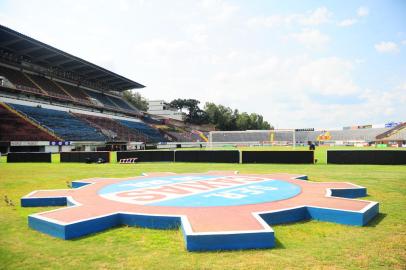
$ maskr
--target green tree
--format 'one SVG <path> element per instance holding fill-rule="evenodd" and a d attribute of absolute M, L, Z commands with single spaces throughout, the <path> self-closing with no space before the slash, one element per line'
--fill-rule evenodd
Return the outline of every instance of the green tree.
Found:
<path fill-rule="evenodd" d="M 230 108 L 222 105 L 217 105 L 214 103 L 207 102 L 204 108 L 207 114 L 209 123 L 214 124 L 217 130 L 264 130 L 271 129 L 271 125 L 266 121 L 263 120 L 263 116 L 258 114 L 254 113 L 249 114 L 245 112 L 240 113 L 236 108 L 234 111 Z"/>
<path fill-rule="evenodd" d="M 148 109 L 148 104 L 147 100 L 143 97 L 142 97 L 140 93 L 136 92 L 133 92 L 129 90 L 123 92 L 123 98 L 138 109 L 142 111 L 147 111 Z"/>
<path fill-rule="evenodd" d="M 170 102 L 170 106 L 176 108 L 181 111 L 186 110 L 187 110 L 186 115 L 186 121 L 190 123 L 197 124 L 204 124 L 208 123 L 208 118 L 206 112 L 200 109 L 199 107 L 200 101 L 193 99 L 175 99 Z"/>
<path fill-rule="evenodd" d="M 206 111 L 208 118 L 209 123 L 214 124 L 217 130 L 235 130 L 236 128 L 236 114 L 238 114 L 238 110 L 233 111 L 231 108 L 223 106 L 224 105 L 217 105 L 209 102 L 205 104 L 204 110 Z"/>
<path fill-rule="evenodd" d="M 245 112 L 238 114 L 236 121 L 236 125 L 238 130 L 246 130 L 250 129 L 251 125 L 251 120 L 249 115 Z"/>
<path fill-rule="evenodd" d="M 266 121 L 263 120 L 263 116 L 255 113 L 249 114 L 245 112 L 240 113 L 236 108 L 235 110 L 220 104 L 218 105 L 208 101 L 204 106 L 204 111 L 199 108 L 200 101 L 193 99 L 174 99 L 169 105 L 181 111 L 187 110 L 186 121 L 195 124 L 202 124 L 209 123 L 215 125 L 217 130 L 258 130 L 264 130 L 271 129 L 271 125 Z"/>

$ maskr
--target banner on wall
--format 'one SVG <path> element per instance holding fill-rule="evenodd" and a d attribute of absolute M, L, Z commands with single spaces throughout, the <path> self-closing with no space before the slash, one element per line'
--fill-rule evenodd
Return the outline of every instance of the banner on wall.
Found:
<path fill-rule="evenodd" d="M 71 142 L 69 141 L 50 141 L 49 144 L 51 146 L 67 146 L 71 145 Z"/>
<path fill-rule="evenodd" d="M 48 142 L 46 141 L 11 141 L 10 144 L 10 146 L 43 146 L 48 145 Z"/>
<path fill-rule="evenodd" d="M 328 131 L 324 133 L 318 136 L 317 135 L 317 140 L 320 141 L 328 141 L 332 139 L 332 137 L 330 133 L 330 131 L 329 133 Z"/>

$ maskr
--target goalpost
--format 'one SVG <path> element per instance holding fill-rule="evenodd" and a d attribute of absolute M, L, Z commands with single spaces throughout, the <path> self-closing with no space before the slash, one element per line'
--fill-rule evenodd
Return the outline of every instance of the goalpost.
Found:
<path fill-rule="evenodd" d="M 275 145 L 282 146 L 292 146 L 294 149 L 296 145 L 296 138 L 295 129 L 277 129 L 273 130 L 258 130 L 236 131 L 211 131 L 209 134 L 208 143 L 208 147 L 211 148 L 216 146 L 221 147 L 229 145 L 230 146 L 271 146 Z"/>

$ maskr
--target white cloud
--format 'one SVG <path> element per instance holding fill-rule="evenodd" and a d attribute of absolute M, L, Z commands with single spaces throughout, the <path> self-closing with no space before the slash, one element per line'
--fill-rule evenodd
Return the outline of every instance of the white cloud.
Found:
<path fill-rule="evenodd" d="M 357 23 L 358 21 L 358 19 L 354 18 L 348 18 L 341 21 L 337 22 L 337 26 L 344 27 L 348 27 L 353 25 Z M 360 17 L 364 17 L 368 16 L 369 12 L 369 9 L 366 7 L 362 6 L 357 9 L 357 16 Z"/>
<path fill-rule="evenodd" d="M 192 39 L 192 40 L 198 43 L 205 43 L 209 37 L 206 24 L 189 24 L 184 27 L 184 31 L 193 38 Z"/>
<path fill-rule="evenodd" d="M 299 17 L 299 22 L 303 25 L 318 25 L 329 22 L 330 19 L 333 14 L 333 13 L 329 11 L 326 7 L 320 7 L 315 10 Z"/>
<path fill-rule="evenodd" d="M 312 61 L 311 62 L 300 67 L 298 73 L 298 77 L 305 87 L 308 87 L 310 91 L 318 94 L 342 96 L 356 93 L 358 89 L 351 77 L 354 66 L 352 62 L 335 57 L 330 57 L 328 58 L 324 58 Z"/>
<path fill-rule="evenodd" d="M 317 29 L 302 29 L 302 31 L 297 33 L 290 34 L 289 37 L 294 40 L 295 40 L 303 45 L 308 48 L 312 48 L 319 49 L 324 47 L 330 40 L 329 36 L 326 35 L 322 33 Z"/>
<path fill-rule="evenodd" d="M 252 26 L 256 26 L 267 27 L 269 28 L 293 24 L 296 24 L 306 26 L 319 25 L 324 24 L 330 22 L 331 17 L 334 14 L 325 7 L 319 7 L 319 8 L 299 14 L 294 13 L 286 15 L 275 14 L 268 16 L 259 16 L 250 18 L 247 22 L 247 25 Z"/>
<path fill-rule="evenodd" d="M 257 57 L 257 55 L 246 55 L 242 53 L 234 53 L 233 62 L 229 62 L 229 69 L 218 71 L 208 78 L 206 84 L 202 86 L 205 91 L 194 91 L 205 95 L 208 100 L 226 104 L 232 107 L 236 107 L 243 111 L 257 112 L 262 114 L 279 128 L 298 127 L 303 127 L 312 123 L 321 127 L 331 126 L 332 121 L 337 121 L 335 124 L 345 121 L 350 124 L 352 112 L 340 101 L 334 102 L 334 100 L 351 99 L 360 93 L 361 89 L 353 80 L 353 72 L 356 66 L 350 61 L 336 57 L 313 59 L 306 55 L 283 57 L 277 55 Z M 321 98 L 331 100 L 326 104 L 320 103 Z M 228 62 L 227 56 L 224 55 L 219 62 Z"/>
<path fill-rule="evenodd" d="M 252 18 L 247 21 L 247 25 L 252 26 L 260 26 L 269 28 L 276 27 L 289 24 L 292 23 L 295 18 L 295 16 L 288 16 L 276 15 L 272 15 L 270 16 L 260 16 Z"/>
<path fill-rule="evenodd" d="M 383 41 L 381 42 L 374 45 L 374 46 L 376 50 L 377 51 L 381 53 L 395 53 L 399 52 L 399 49 L 397 44 L 393 42 L 389 41 Z"/>
<path fill-rule="evenodd" d="M 346 27 L 354 25 L 356 22 L 357 24 L 357 19 L 347 19 L 343 20 L 337 23 L 338 26 L 342 27 Z"/>
<path fill-rule="evenodd" d="M 359 7 L 357 11 L 357 15 L 360 17 L 364 17 L 369 15 L 369 11 L 368 7 L 362 6 L 360 7 Z"/>
<path fill-rule="evenodd" d="M 199 5 L 204 9 L 205 9 L 208 15 L 209 20 L 218 22 L 230 20 L 229 19 L 240 9 L 238 5 L 231 4 L 228 2 L 220 0 L 202 0 Z"/>
<path fill-rule="evenodd" d="M 367 61 L 365 59 L 361 58 L 356 58 L 355 60 L 354 58 L 354 63 L 359 65 L 364 63 Z"/>

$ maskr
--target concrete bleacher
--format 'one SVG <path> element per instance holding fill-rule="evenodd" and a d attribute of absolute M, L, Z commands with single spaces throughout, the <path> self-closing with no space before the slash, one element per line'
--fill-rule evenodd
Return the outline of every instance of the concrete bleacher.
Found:
<path fill-rule="evenodd" d="M 114 101 L 111 101 L 109 97 L 103 94 L 96 92 L 85 90 L 84 90 L 86 94 L 93 98 L 97 100 L 105 106 L 111 107 L 118 108 L 113 102 Z"/>
<path fill-rule="evenodd" d="M 75 117 L 67 112 L 55 110 L 29 106 L 14 104 L 7 104 L 16 110 L 22 113 L 28 117 L 36 121 L 46 128 L 53 131 L 54 133 L 65 140 L 70 141 L 105 141 L 106 137 L 96 129 L 85 122 Z"/>
<path fill-rule="evenodd" d="M 363 129 L 345 130 L 335 130 L 329 131 L 332 138 L 332 140 L 347 141 L 364 141 L 368 142 L 375 141 L 376 136 L 388 130 L 388 128 L 371 128 L 367 129 Z"/>
<path fill-rule="evenodd" d="M 271 137 L 271 132 L 240 132 L 218 133 L 213 133 L 212 138 L 213 142 L 265 142 L 269 141 L 280 142 L 292 142 L 293 139 L 292 132 L 286 131 L 273 132 L 273 141 Z M 388 130 L 388 128 L 372 128 L 368 129 L 340 130 L 329 130 L 331 141 L 359 141 L 372 142 L 376 140 L 376 136 Z M 297 131 L 295 134 L 295 139 L 297 143 L 306 143 L 309 141 L 317 141 L 319 135 L 323 135 L 326 131 Z"/>
<path fill-rule="evenodd" d="M 269 132 L 229 132 L 225 133 L 212 133 L 212 138 L 213 142 L 259 142 L 270 141 L 270 137 Z"/>
<path fill-rule="evenodd" d="M 70 96 L 69 96 L 62 90 L 52 81 L 49 79 L 48 78 L 36 75 L 30 75 L 32 74 L 28 75 L 41 89 L 45 91 L 50 95 L 67 99 L 70 99 Z"/>
<path fill-rule="evenodd" d="M 4 77 L 19 90 L 22 91 L 37 94 L 44 96 L 63 100 L 65 103 L 66 101 L 73 102 L 78 102 L 82 105 L 93 106 L 103 106 L 108 109 L 131 112 L 132 113 L 141 113 L 138 109 L 134 107 L 118 96 L 108 95 L 71 85 L 71 84 L 53 80 L 41 75 L 26 73 L 4 66 L 0 66 L 0 76 Z M 91 98 L 96 100 L 99 103 L 92 102 Z"/>
<path fill-rule="evenodd" d="M 406 141 L 406 129 L 405 127 L 401 129 L 397 131 L 398 132 L 392 134 L 387 137 L 384 138 L 385 141 Z"/>
<path fill-rule="evenodd" d="M 127 126 L 129 128 L 140 132 L 147 136 L 149 138 L 149 142 L 165 142 L 166 140 L 161 134 L 159 131 L 153 128 L 142 122 L 135 122 L 124 120 L 119 120 L 119 122 L 123 125 Z"/>
<path fill-rule="evenodd" d="M 387 128 L 371 128 L 367 129 L 363 129 L 333 130 L 328 131 L 331 137 L 331 141 L 359 141 L 372 142 L 376 140 L 376 136 L 389 129 Z M 326 131 L 298 131 L 295 133 L 296 141 L 299 142 L 305 143 L 309 141 L 317 141 L 318 136 L 326 133 Z"/>
<path fill-rule="evenodd" d="M 384 132 L 376 136 L 376 139 L 383 140 L 389 140 L 387 139 L 394 140 L 402 140 L 402 136 L 396 136 L 396 135 L 406 128 L 406 122 L 402 122 L 404 123 L 401 123 L 392 128 L 390 128 Z M 406 138 L 404 137 L 403 138 L 404 141 Z M 401 138 L 399 139 L 394 139 L 396 138 Z"/>
<path fill-rule="evenodd" d="M 79 118 L 87 122 L 91 125 L 101 130 L 105 135 L 105 136 L 109 137 L 109 140 L 120 141 L 128 141 L 145 142 L 149 139 L 140 132 L 123 125 L 116 120 L 111 118 L 94 116 L 95 115 L 88 115 L 75 113 L 74 115 Z"/>
<path fill-rule="evenodd" d="M 109 96 L 108 98 L 111 100 L 122 109 L 132 111 L 136 111 L 138 112 L 139 110 L 131 106 L 126 102 L 120 98 L 116 97 Z"/>
<path fill-rule="evenodd" d="M 80 100 L 84 100 L 88 101 L 88 97 L 83 91 L 83 90 L 76 86 L 72 86 L 72 85 L 60 82 L 53 82 L 62 88 L 67 92 L 73 97 Z"/>
<path fill-rule="evenodd" d="M 164 131 L 172 137 L 175 138 L 177 142 L 203 142 L 203 139 L 198 135 L 191 132 L 181 131 L 183 132 L 170 131 Z"/>
<path fill-rule="evenodd" d="M 330 130 L 328 131 L 331 137 L 331 141 L 361 141 L 370 142 L 375 141 L 376 136 L 387 130 L 387 128 L 369 128 L 371 129 L 338 130 Z M 295 136 L 296 142 L 302 143 L 306 143 L 309 141 L 313 142 L 318 140 L 318 136 L 325 134 L 326 131 L 296 131 Z M 276 132 L 274 139 L 276 141 L 292 141 L 292 133 Z"/>
<path fill-rule="evenodd" d="M 50 141 L 55 140 L 55 137 L 42 130 L 38 127 L 16 114 L 11 111 L 4 105 L 0 102 L 0 141 Z"/>
<path fill-rule="evenodd" d="M 37 89 L 37 86 L 30 81 L 22 72 L 13 69 L 0 66 L 0 75 L 5 77 L 6 78 L 12 83 L 16 85 L 19 85 Z"/>

